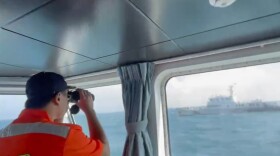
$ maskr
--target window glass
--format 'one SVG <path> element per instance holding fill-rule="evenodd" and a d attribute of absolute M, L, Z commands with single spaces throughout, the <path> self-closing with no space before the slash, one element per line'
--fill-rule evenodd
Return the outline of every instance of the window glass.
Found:
<path fill-rule="evenodd" d="M 112 85 L 114 86 L 109 86 L 87 89 L 95 96 L 94 107 L 95 110 L 97 114 L 99 120 L 108 138 L 110 144 L 111 154 L 111 155 L 115 156 L 116 155 L 122 155 L 123 148 L 125 143 L 126 133 L 124 121 L 124 110 L 123 106 L 121 89 L 121 85 Z M 84 132 L 89 136 L 89 131 L 87 121 L 85 116 L 83 112 L 81 111 L 76 115 L 74 115 L 74 116 L 76 123 L 82 126 Z"/>
<path fill-rule="evenodd" d="M 189 156 L 260 156 L 266 155 L 273 156 L 280 156 L 280 121 L 280 86 L 279 82 L 280 78 L 280 63 L 264 65 L 212 72 L 171 78 L 167 85 L 167 100 L 170 148 L 172 156 L 180 156 L 184 155 Z"/>
<path fill-rule="evenodd" d="M 24 108 L 25 102 L 27 98 L 26 99 L 26 95 L 0 95 L 0 129 L 4 128 L 5 127 L 18 117 L 18 116 Z M 65 123 L 69 123 L 68 117 L 67 114 L 65 114 L 63 122 Z"/>
<path fill-rule="evenodd" d="M 6 126 L 12 122 L 13 120 L 17 118 L 19 114 L 22 110 L 24 108 L 24 104 L 26 100 L 26 96 L 24 95 L 0 95 L 0 129 L 4 128 Z"/>

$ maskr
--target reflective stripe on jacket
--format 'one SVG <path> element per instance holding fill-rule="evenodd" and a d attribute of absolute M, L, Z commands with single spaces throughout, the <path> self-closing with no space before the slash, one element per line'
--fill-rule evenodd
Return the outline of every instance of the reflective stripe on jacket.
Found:
<path fill-rule="evenodd" d="M 61 124 L 52 122 L 49 118 L 46 112 L 38 110 L 24 109 L 17 120 L 0 131 L 0 156 L 63 156 L 70 156 L 83 155 L 98 156 L 102 155 L 103 145 L 100 140 L 96 140 L 88 138 L 82 131 L 82 129 L 80 126 L 71 124 Z"/>

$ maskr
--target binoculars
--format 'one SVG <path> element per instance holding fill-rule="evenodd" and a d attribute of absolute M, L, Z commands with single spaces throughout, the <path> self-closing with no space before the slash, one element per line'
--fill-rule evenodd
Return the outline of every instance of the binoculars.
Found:
<path fill-rule="evenodd" d="M 76 90 L 74 91 L 68 91 L 68 98 L 70 103 L 77 103 L 80 99 L 80 95 L 78 91 Z M 73 105 L 70 109 L 71 114 L 77 114 L 79 112 L 80 108 L 75 104 L 76 105 Z M 95 95 L 91 94 L 93 99 L 94 101 L 94 96 Z"/>

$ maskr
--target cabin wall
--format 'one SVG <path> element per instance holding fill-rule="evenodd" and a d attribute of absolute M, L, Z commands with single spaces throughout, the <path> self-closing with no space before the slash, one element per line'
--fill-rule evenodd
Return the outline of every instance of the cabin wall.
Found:
<path fill-rule="evenodd" d="M 168 127 L 166 108 L 166 92 L 165 87 L 170 78 L 176 76 L 207 72 L 255 65 L 277 62 L 280 62 L 280 39 L 274 39 L 240 46 L 212 51 L 194 55 L 189 55 L 172 59 L 164 60 L 155 62 L 154 93 L 148 114 L 149 121 L 148 128 L 154 149 L 154 154 L 161 156 L 169 156 Z M 89 88 L 101 86 L 105 86 L 115 84 L 119 84 L 120 80 L 116 70 L 107 71 L 90 74 L 67 78 L 67 82 L 71 85 L 83 88 Z M 1 77 L 0 90 L 0 94 L 8 94 L 12 95 L 19 94 L 24 94 L 26 78 L 17 77 L 13 78 Z"/>

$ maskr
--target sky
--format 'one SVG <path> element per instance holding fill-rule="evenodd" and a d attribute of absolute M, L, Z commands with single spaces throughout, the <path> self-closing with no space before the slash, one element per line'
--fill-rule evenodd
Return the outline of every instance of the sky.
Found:
<path fill-rule="evenodd" d="M 245 102 L 259 99 L 265 101 L 280 100 L 280 83 L 277 82 L 280 80 L 280 63 L 271 64 L 241 68 L 219 71 L 177 77 L 171 78 L 166 87 L 167 95 L 167 104 L 168 108 L 184 107 L 189 106 L 199 106 L 206 105 L 209 98 L 219 95 L 228 96 L 229 92 L 228 90 L 229 86 L 234 84 L 234 99 L 239 102 Z M 106 113 L 123 111 L 123 106 L 121 89 L 121 85 L 114 85 L 112 86 L 101 87 L 89 89 L 95 96 L 94 107 L 98 113 Z M 15 119 L 23 108 L 26 97 L 25 95 L 0 95 L 0 120 L 11 119 Z"/>
<path fill-rule="evenodd" d="M 194 106 L 201 106 L 206 105 L 209 98 L 216 96 L 229 96 L 229 86 L 234 85 L 234 100 L 238 102 L 246 102 L 256 100 L 270 101 L 279 100 L 280 102 L 280 63 L 275 63 L 273 64 L 269 64 L 250 67 L 239 68 L 227 70 L 211 72 L 206 73 L 183 76 L 173 78 L 168 82 L 166 91 L 167 93 L 167 103 L 169 108 L 181 107 Z"/>
<path fill-rule="evenodd" d="M 111 86 L 101 87 L 89 89 L 89 91 L 95 95 L 94 107 L 97 113 L 101 113 L 118 112 L 123 111 L 123 104 L 122 100 L 121 85 L 115 85 Z M 17 118 L 17 117 L 21 111 L 24 107 L 24 104 L 26 100 L 26 96 L 24 95 L 0 95 L 0 120 L 13 119 Z"/>

